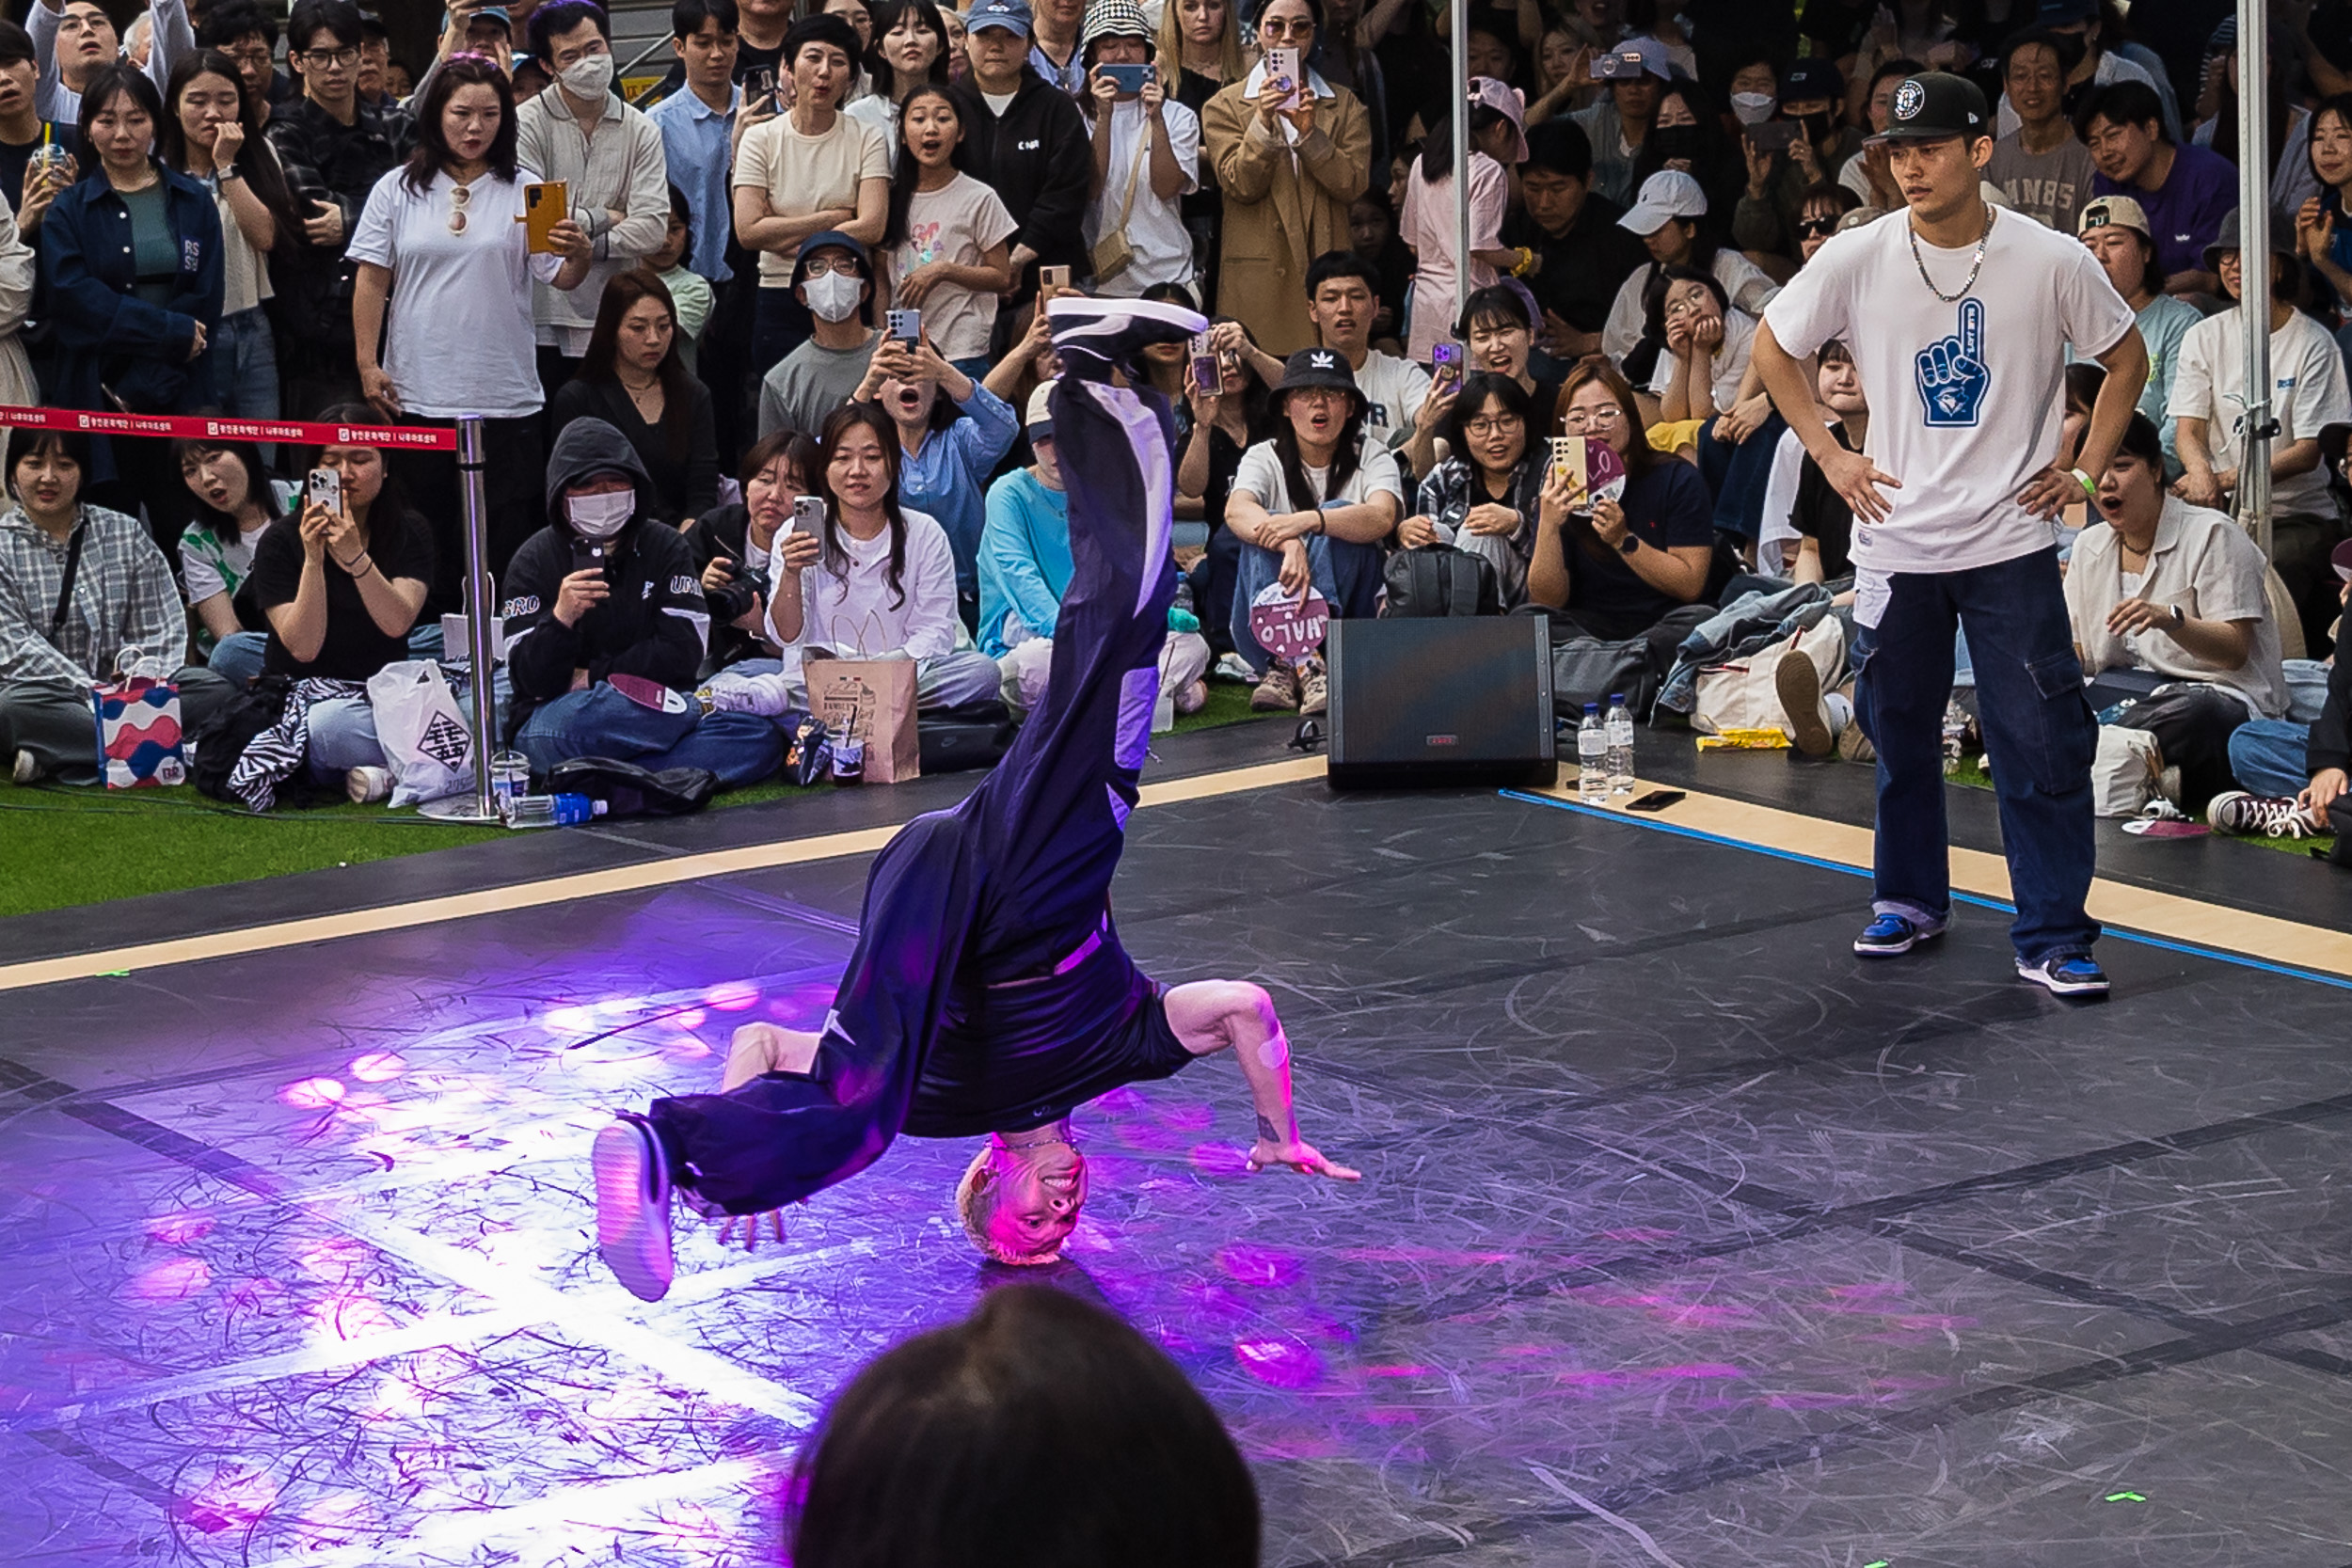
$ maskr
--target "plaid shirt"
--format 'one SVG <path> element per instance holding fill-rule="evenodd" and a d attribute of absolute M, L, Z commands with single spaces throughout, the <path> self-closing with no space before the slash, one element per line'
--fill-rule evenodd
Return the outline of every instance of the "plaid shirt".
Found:
<path fill-rule="evenodd" d="M 116 512 L 85 504 L 76 526 L 87 532 L 70 608 L 54 641 L 48 632 L 60 592 L 69 546 L 46 534 L 17 506 L 0 515 L 0 682 L 67 682 L 86 688 L 118 671 L 123 650 L 132 646 L 178 665 L 184 659 L 188 638 L 187 618 L 167 560 L 139 521 Z"/>

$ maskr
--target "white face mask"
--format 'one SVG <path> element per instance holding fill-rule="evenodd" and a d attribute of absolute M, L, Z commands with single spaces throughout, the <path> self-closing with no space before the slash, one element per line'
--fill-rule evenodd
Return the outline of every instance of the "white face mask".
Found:
<path fill-rule="evenodd" d="M 626 526 L 635 511 L 636 499 L 633 489 L 614 493 L 570 497 L 565 501 L 567 515 L 574 531 L 586 538 L 599 540 L 611 538 Z"/>
<path fill-rule="evenodd" d="M 808 308 L 818 319 L 834 324 L 846 321 L 857 312 L 864 286 L 860 278 L 836 271 L 820 276 L 807 277 L 802 286 L 805 293 Z"/>
<path fill-rule="evenodd" d="M 1730 101 L 1735 116 L 1740 123 L 1750 125 L 1761 123 L 1771 118 L 1776 104 L 1776 97 L 1772 94 L 1740 92 L 1730 95 Z"/>
<path fill-rule="evenodd" d="M 577 60 L 561 73 L 560 79 L 564 88 L 576 98 L 590 100 L 600 98 L 608 92 L 613 76 L 614 61 L 610 53 L 599 53 Z"/>

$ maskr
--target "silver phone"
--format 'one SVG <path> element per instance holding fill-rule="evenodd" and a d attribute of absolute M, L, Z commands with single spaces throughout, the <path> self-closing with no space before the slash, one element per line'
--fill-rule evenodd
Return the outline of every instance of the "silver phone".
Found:
<path fill-rule="evenodd" d="M 319 467 L 310 472 L 307 483 L 307 499 L 309 503 L 320 506 L 328 512 L 340 514 L 342 507 L 342 483 L 339 470 Z"/>

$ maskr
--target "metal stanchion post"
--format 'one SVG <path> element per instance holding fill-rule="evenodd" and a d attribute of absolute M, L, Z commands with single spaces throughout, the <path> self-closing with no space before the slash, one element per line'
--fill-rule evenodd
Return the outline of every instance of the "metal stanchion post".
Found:
<path fill-rule="evenodd" d="M 422 804 L 420 815 L 442 821 L 485 823 L 501 820 L 493 792 L 490 765 L 495 729 L 494 678 L 497 623 L 492 583 L 486 562 L 486 497 L 483 423 L 480 416 L 465 416 L 457 423 L 458 462 L 466 551 L 465 596 L 472 703 L 471 732 L 474 781 L 473 796 L 454 795 Z"/>

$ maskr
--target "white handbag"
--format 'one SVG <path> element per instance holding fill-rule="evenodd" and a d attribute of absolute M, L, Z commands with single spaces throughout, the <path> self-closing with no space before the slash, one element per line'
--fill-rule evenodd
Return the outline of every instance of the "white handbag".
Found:
<path fill-rule="evenodd" d="M 472 736 L 468 722 L 438 665 L 431 660 L 404 660 L 388 665 L 368 681 L 367 689 L 379 741 L 396 781 L 390 805 L 403 807 L 464 792 L 473 787 Z"/>
<path fill-rule="evenodd" d="M 1776 690 L 1776 671 L 1782 657 L 1794 652 L 1814 661 L 1824 692 L 1835 686 L 1845 665 L 1845 642 L 1841 621 L 1833 614 L 1825 614 L 1813 627 L 1771 643 L 1746 657 L 1707 668 L 1697 676 L 1691 726 L 1699 733 L 1713 734 L 1734 729 L 1790 729 Z"/>

